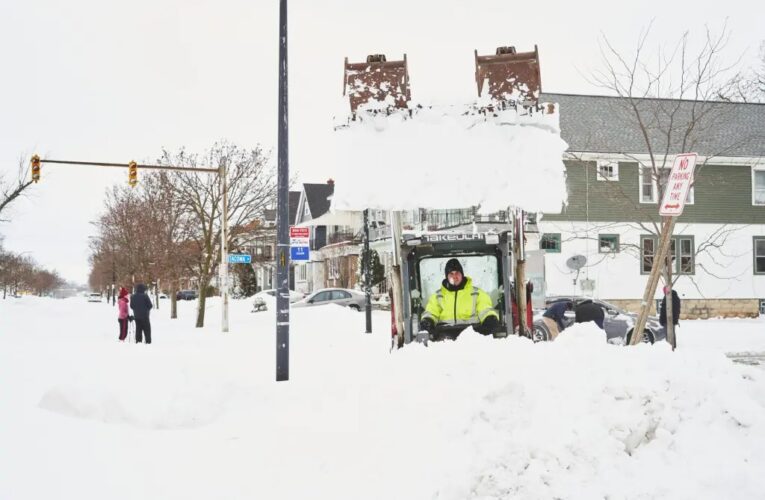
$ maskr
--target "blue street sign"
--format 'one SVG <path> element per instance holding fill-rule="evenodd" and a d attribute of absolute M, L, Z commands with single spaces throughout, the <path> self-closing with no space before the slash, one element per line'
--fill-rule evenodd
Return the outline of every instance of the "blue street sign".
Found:
<path fill-rule="evenodd" d="M 228 263 L 233 264 L 251 264 L 251 255 L 247 254 L 228 254 Z"/>
<path fill-rule="evenodd" d="M 291 255 L 290 259 L 294 261 L 309 261 L 310 251 L 308 246 L 302 246 L 300 247 L 291 247 Z"/>

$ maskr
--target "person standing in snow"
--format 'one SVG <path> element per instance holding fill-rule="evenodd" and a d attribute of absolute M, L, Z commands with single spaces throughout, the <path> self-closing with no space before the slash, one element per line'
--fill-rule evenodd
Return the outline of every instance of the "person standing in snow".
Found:
<path fill-rule="evenodd" d="M 605 314 L 603 308 L 599 305 L 588 299 L 581 302 L 575 307 L 575 323 L 582 323 L 594 321 L 600 329 L 604 329 L 604 324 Z"/>
<path fill-rule="evenodd" d="M 485 335 L 494 333 L 500 325 L 498 313 L 493 307 L 489 294 L 473 284 L 471 278 L 464 276 L 463 268 L 457 258 L 452 258 L 445 264 L 445 278 L 442 282 L 440 289 L 429 298 L 425 311 L 420 320 L 420 329 L 425 330 L 432 334 L 437 334 L 437 325 L 442 324 L 447 326 L 458 325 L 474 325 L 474 329 L 478 332 Z"/>
<path fill-rule="evenodd" d="M 128 327 L 128 292 L 126 288 L 120 286 L 117 304 L 118 304 L 118 312 L 119 334 L 119 341 L 124 341 L 127 335 Z"/>
<path fill-rule="evenodd" d="M 674 326 L 678 326 L 681 309 L 681 301 L 677 293 L 673 288 L 672 293 L 672 306 L 673 322 Z M 661 325 L 666 331 L 667 321 L 666 306 L 667 294 L 669 291 L 668 285 L 663 287 L 664 296 L 660 304 L 659 321 Z"/>
<path fill-rule="evenodd" d="M 130 308 L 133 310 L 136 330 L 136 343 L 141 343 L 145 333 L 145 342 L 150 345 L 151 339 L 150 311 L 153 306 L 149 297 L 145 292 L 147 287 L 143 284 L 139 284 L 135 286 L 135 291 L 130 298 Z"/>

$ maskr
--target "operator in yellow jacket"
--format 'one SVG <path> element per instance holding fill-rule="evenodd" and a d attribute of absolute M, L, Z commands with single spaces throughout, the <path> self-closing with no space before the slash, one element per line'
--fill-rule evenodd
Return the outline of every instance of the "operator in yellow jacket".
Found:
<path fill-rule="evenodd" d="M 436 332 L 437 324 L 473 326 L 475 330 L 485 335 L 494 333 L 500 325 L 498 312 L 493 308 L 490 296 L 483 290 L 472 284 L 471 278 L 464 276 L 463 268 L 455 257 L 446 262 L 445 271 L 445 278 L 440 289 L 429 298 L 425 311 L 420 320 L 420 330 L 426 330 L 432 334 Z"/>

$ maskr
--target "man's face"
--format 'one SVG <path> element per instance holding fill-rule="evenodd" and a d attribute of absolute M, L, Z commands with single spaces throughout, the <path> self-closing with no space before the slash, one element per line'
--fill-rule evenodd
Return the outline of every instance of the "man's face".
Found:
<path fill-rule="evenodd" d="M 460 271 L 456 270 L 455 270 L 448 272 L 447 278 L 448 282 L 453 286 L 459 286 L 461 283 L 463 279 L 463 275 Z"/>

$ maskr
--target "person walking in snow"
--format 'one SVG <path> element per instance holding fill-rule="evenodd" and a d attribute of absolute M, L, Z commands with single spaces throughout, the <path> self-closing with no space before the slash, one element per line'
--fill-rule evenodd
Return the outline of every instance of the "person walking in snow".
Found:
<path fill-rule="evenodd" d="M 674 326 L 678 326 L 681 309 L 681 301 L 677 293 L 673 288 L 672 293 L 672 306 L 673 322 Z M 659 319 L 660 324 L 666 331 L 667 321 L 666 305 L 667 295 L 669 289 L 668 285 L 663 287 L 664 296 L 660 304 Z"/>
<path fill-rule="evenodd" d="M 500 325 L 498 312 L 492 307 L 491 299 L 487 292 L 474 285 L 471 278 L 464 275 L 462 266 L 457 258 L 451 258 L 445 265 L 445 278 L 442 282 L 440 289 L 429 298 L 425 311 L 420 320 L 420 329 L 428 331 L 432 335 L 438 334 L 437 325 L 442 324 L 446 326 L 461 325 L 466 327 L 472 324 L 477 332 L 486 335 L 494 333 Z"/>
<path fill-rule="evenodd" d="M 119 338 L 119 341 L 124 341 L 127 335 L 129 318 L 128 311 L 128 291 L 125 287 L 120 287 L 117 301 L 118 307 Z"/>
<path fill-rule="evenodd" d="M 151 339 L 150 311 L 153 306 L 149 297 L 145 292 L 147 287 L 143 284 L 139 284 L 135 286 L 135 291 L 130 298 L 130 307 L 133 311 L 136 331 L 136 343 L 141 343 L 145 333 L 145 343 L 150 344 Z"/>

